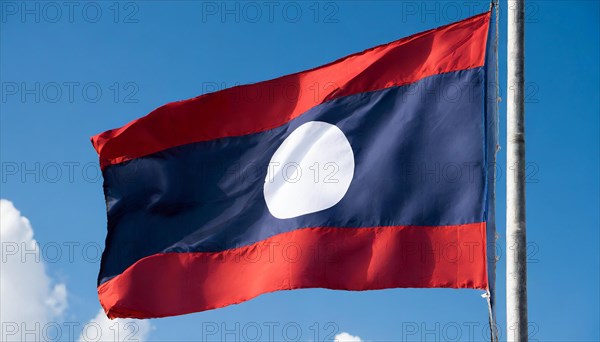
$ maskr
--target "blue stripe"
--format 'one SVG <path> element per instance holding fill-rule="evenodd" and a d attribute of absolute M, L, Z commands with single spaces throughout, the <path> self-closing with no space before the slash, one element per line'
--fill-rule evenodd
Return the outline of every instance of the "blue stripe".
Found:
<path fill-rule="evenodd" d="M 340 98 L 315 107 L 283 126 L 261 133 L 185 145 L 109 167 L 104 170 L 104 184 L 108 210 L 108 234 L 99 277 L 99 284 L 109 280 L 143 257 L 162 252 L 214 252 L 252 244 L 277 234 L 305 227 L 361 227 L 403 225 L 431 226 L 464 224 L 484 221 L 485 167 L 483 68 L 478 68 L 429 77 L 413 84 Z M 309 121 L 322 121 L 337 125 L 347 136 L 355 156 L 355 172 L 353 180 L 345 196 L 338 204 L 326 210 L 290 219 L 280 220 L 270 215 L 263 197 L 263 186 L 270 158 L 286 137 L 298 127 Z"/>

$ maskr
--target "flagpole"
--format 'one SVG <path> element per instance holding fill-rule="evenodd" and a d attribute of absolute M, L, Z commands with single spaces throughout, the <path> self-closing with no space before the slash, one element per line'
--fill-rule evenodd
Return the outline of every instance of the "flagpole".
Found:
<path fill-rule="evenodd" d="M 507 340 L 523 342 L 528 340 L 527 302 L 526 238 L 525 193 L 525 152 L 524 107 L 524 0 L 509 0 L 508 7 L 507 76 L 507 90 L 508 94 L 507 109 L 507 206 L 506 210 L 507 278 L 506 282 L 507 288 Z"/>

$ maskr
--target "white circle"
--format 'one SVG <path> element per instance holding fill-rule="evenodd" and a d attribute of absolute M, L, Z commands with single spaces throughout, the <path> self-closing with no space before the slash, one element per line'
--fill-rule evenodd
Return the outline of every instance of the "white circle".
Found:
<path fill-rule="evenodd" d="M 317 121 L 311 121 L 300 126 L 287 137 L 271 158 L 268 168 L 263 190 L 267 207 L 273 216 L 280 219 L 287 219 L 324 210 L 334 206 L 343 198 L 349 187 L 354 175 L 354 155 L 350 144 L 343 132 L 336 126 L 328 123 Z"/>

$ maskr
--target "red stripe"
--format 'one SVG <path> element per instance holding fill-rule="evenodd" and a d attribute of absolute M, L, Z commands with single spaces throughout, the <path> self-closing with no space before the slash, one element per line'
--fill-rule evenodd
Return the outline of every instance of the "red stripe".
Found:
<path fill-rule="evenodd" d="M 396 86 L 410 84 L 428 76 L 483 66 L 485 56 L 485 47 L 490 16 L 487 12 L 456 23 L 421 33 L 364 51 L 314 69 L 255 84 L 240 86 L 186 100 L 165 105 L 121 128 L 108 131 L 92 137 L 92 142 L 100 157 L 101 167 L 148 155 L 172 147 L 219 138 L 237 136 L 269 130 L 282 125 L 317 105 L 336 98 Z"/>
<path fill-rule="evenodd" d="M 401 287 L 428 288 L 436 287 L 486 289 L 488 285 L 486 269 L 486 226 L 483 222 L 454 226 L 432 227 L 396 226 L 365 228 L 307 228 L 280 234 L 250 246 L 214 253 L 180 253 L 158 254 L 142 259 L 121 274 L 100 286 L 98 290 L 101 303 L 110 318 L 126 317 L 145 318 L 170 316 L 202 311 L 239 303 L 269 292 L 302 288 L 321 288 L 351 290 L 365 290 Z"/>

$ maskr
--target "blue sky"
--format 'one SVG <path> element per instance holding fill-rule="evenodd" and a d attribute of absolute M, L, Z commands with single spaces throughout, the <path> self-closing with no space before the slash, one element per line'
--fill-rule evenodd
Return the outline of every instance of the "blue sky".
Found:
<path fill-rule="evenodd" d="M 260 81 L 317 66 L 358 51 L 488 10 L 486 2 L 383 1 L 313 2 L 194 2 L 190 1 L 88 2 L 37 2 L 1 1 L 0 70 L 2 85 L 0 143 L 2 170 L 0 197 L 7 199 L 30 221 L 51 284 L 65 284 L 68 306 L 52 317 L 63 328 L 65 322 L 79 322 L 73 339 L 77 339 L 82 326 L 98 314 L 96 278 L 99 266 L 96 250 L 103 245 L 106 227 L 105 207 L 96 155 L 89 141 L 91 135 L 122 125 L 168 102 L 189 98 L 219 88 Z M 599 9 L 598 1 L 528 1 L 526 39 L 528 201 L 529 279 L 529 312 L 531 340 L 599 341 L 599 239 L 599 112 Z M 357 293 L 314 289 L 267 294 L 243 304 L 207 312 L 150 321 L 151 327 L 145 334 L 149 340 L 251 340 L 259 331 L 262 340 L 293 339 L 299 330 L 302 340 L 332 340 L 335 334 L 345 331 L 364 340 L 454 340 L 483 340 L 488 310 L 479 290 L 398 289 Z M 504 331 L 505 259 L 505 148 L 498 155 L 499 169 L 497 200 L 500 261 L 498 265 L 498 323 Z M 506 16 L 502 10 L 500 29 L 500 79 L 506 80 Z M 501 145 L 505 147 L 506 102 L 500 103 Z M 505 99 L 506 86 L 502 80 L 500 92 Z M 63 329 L 62 339 L 70 337 Z"/>

